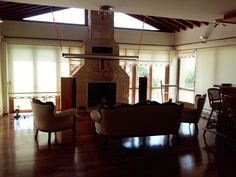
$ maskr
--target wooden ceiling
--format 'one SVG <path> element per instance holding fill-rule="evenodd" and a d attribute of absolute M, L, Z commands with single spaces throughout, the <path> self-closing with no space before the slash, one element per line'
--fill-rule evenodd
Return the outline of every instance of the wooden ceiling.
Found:
<path fill-rule="evenodd" d="M 18 3 L 12 2 L 0 1 L 0 18 L 4 20 L 15 20 L 19 21 L 23 19 L 24 18 L 42 14 L 54 11 L 66 9 L 67 8 L 62 7 L 50 6 L 38 5 L 34 4 Z M 146 23 L 154 27 L 158 28 L 162 32 L 178 32 L 182 30 L 191 29 L 196 28 L 194 27 L 199 27 L 202 25 L 208 25 L 208 22 L 196 21 L 192 20 L 180 19 L 170 18 L 151 16 L 138 15 L 132 14 L 127 14 Z"/>

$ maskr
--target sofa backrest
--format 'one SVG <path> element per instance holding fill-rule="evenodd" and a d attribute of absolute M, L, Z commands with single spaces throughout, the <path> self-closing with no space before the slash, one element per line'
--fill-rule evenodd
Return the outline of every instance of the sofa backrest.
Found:
<path fill-rule="evenodd" d="M 183 104 L 178 104 L 169 102 L 161 104 L 156 102 L 147 102 L 145 103 L 141 103 L 133 105 L 123 105 L 112 107 L 101 107 L 102 120 L 101 121 L 101 130 L 103 134 L 108 135 L 115 136 L 119 135 L 123 136 L 132 134 L 133 135 L 145 135 L 162 134 L 166 134 L 177 133 L 179 129 L 183 107 Z"/>

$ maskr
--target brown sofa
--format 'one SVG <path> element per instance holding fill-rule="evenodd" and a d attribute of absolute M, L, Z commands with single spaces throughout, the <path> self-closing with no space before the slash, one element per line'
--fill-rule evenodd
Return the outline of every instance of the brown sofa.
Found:
<path fill-rule="evenodd" d="M 103 135 L 106 137 L 129 137 L 142 136 L 161 135 L 165 135 L 174 134 L 178 135 L 181 119 L 183 108 L 183 104 L 178 104 L 169 102 L 161 104 L 153 101 L 148 101 L 148 102 L 131 105 L 128 104 L 111 107 L 100 107 L 100 111 L 93 111 L 89 114 L 95 123 L 95 137 L 97 133 Z"/>

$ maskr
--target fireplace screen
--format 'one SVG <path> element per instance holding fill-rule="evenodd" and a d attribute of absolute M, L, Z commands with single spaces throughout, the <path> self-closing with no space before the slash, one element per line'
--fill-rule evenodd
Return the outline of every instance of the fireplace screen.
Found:
<path fill-rule="evenodd" d="M 115 105 L 116 103 L 116 83 L 88 83 L 88 107 L 96 107 L 99 105 Z"/>

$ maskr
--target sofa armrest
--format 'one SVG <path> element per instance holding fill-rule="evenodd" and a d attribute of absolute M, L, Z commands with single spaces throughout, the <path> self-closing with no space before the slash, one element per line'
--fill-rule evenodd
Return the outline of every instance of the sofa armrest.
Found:
<path fill-rule="evenodd" d="M 186 102 L 184 102 L 184 109 L 194 109 L 195 111 L 196 107 L 195 109 L 195 104 L 190 103 Z"/>
<path fill-rule="evenodd" d="M 91 111 L 90 116 L 93 121 L 97 122 L 101 122 L 102 116 L 101 118 L 101 114 L 97 111 L 93 110 L 95 111 Z"/>
<path fill-rule="evenodd" d="M 55 117 L 58 118 L 62 118 L 66 117 L 75 116 L 77 113 L 76 109 L 70 108 L 72 109 L 69 109 L 62 111 L 58 113 L 56 113 Z"/>
<path fill-rule="evenodd" d="M 194 108 L 188 107 L 184 107 L 184 111 L 182 112 L 189 113 L 195 113 L 196 111 L 196 109 Z"/>

